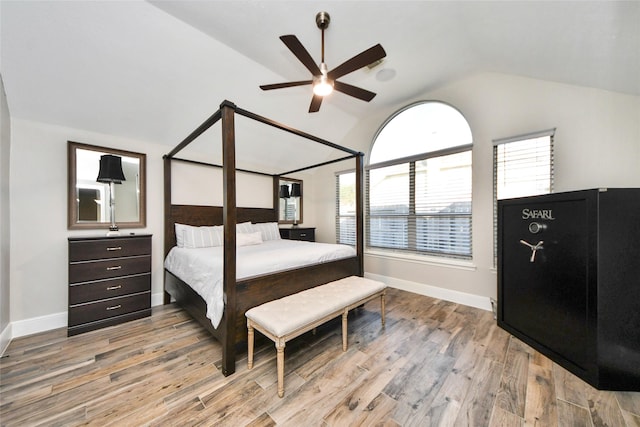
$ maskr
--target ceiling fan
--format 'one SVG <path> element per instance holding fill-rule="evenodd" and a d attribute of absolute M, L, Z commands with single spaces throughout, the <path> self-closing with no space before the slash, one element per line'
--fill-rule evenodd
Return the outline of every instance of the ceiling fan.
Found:
<path fill-rule="evenodd" d="M 309 113 L 319 111 L 324 96 L 330 94 L 333 89 L 367 102 L 374 98 L 376 94 L 367 90 L 345 83 L 336 80 L 340 77 L 381 60 L 387 55 L 382 46 L 377 44 L 346 61 L 329 72 L 324 60 L 324 31 L 329 25 L 331 16 L 326 12 L 319 12 L 316 16 L 316 24 L 322 32 L 322 43 L 321 60 L 319 67 L 308 52 L 295 35 L 284 35 L 279 37 L 283 42 L 311 73 L 313 77 L 311 80 L 296 81 L 283 83 L 264 85 L 259 86 L 263 90 L 278 89 L 313 84 L 313 95 L 309 109 Z"/>

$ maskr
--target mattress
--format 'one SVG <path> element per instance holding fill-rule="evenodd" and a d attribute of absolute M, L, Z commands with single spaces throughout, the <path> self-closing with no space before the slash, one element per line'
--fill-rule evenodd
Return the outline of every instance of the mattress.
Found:
<path fill-rule="evenodd" d="M 355 248 L 345 245 L 321 243 L 279 239 L 264 242 L 260 244 L 237 247 L 236 274 L 238 280 L 273 272 L 341 259 L 356 256 Z M 170 272 L 193 288 L 203 298 L 207 306 L 206 316 L 210 319 L 214 328 L 218 327 L 224 310 L 223 291 L 223 246 L 200 248 L 183 248 L 175 247 L 171 249 L 165 260 L 164 267 Z"/>

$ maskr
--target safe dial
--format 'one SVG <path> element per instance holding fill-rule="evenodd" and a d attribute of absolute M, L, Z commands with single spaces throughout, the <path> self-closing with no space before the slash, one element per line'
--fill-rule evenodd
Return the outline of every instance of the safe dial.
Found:
<path fill-rule="evenodd" d="M 529 228 L 530 233 L 535 234 L 539 233 L 546 229 L 546 224 L 542 224 L 537 222 L 533 222 L 531 223 L 530 223 L 528 228 Z"/>

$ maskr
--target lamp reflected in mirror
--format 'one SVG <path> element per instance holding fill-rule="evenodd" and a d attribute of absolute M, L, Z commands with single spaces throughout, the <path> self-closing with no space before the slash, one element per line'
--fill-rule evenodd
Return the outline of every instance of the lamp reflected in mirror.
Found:
<path fill-rule="evenodd" d="M 297 227 L 300 220 L 299 213 L 300 215 L 300 211 L 298 208 L 300 205 L 299 201 L 302 195 L 301 190 L 301 184 L 296 182 L 291 184 L 291 188 L 290 197 L 295 199 L 296 212 L 294 214 L 293 223 L 293 227 Z"/>
<path fill-rule="evenodd" d="M 279 197 L 282 199 L 286 199 L 290 197 L 289 188 L 289 186 L 287 185 L 280 185 L 280 193 Z"/>
<path fill-rule="evenodd" d="M 122 184 L 123 181 L 126 181 L 122 167 L 122 158 L 118 156 L 107 154 L 100 156 L 100 166 L 98 176 L 96 180 L 97 182 L 109 184 L 109 201 L 111 224 L 107 236 L 120 235 L 119 230 L 115 220 L 115 184 Z"/>
<path fill-rule="evenodd" d="M 302 222 L 302 181 L 300 180 L 289 178 L 281 178 L 279 181 L 279 223 L 284 224 L 291 224 L 295 227 Z"/>
<path fill-rule="evenodd" d="M 301 184 L 299 183 L 292 183 L 291 186 L 291 191 L 290 196 L 293 197 L 301 197 Z"/>

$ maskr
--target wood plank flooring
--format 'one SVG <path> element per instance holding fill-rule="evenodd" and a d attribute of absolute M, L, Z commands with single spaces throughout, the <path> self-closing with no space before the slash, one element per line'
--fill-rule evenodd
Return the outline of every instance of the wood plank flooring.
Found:
<path fill-rule="evenodd" d="M 496 326 L 491 313 L 390 288 L 387 298 L 387 323 L 384 329 L 380 325 L 378 301 L 372 301 L 349 315 L 349 351 L 341 352 L 341 321 L 333 322 L 287 343 L 285 366 L 285 397 L 278 399 L 274 344 L 267 342 L 257 346 L 253 370 L 246 369 L 246 351 L 238 361 L 236 374 L 225 378 L 219 371 L 221 346 L 174 304 L 153 309 L 152 317 L 68 338 L 65 328 L 14 340 L 0 360 L 0 425 L 5 426 L 70 426 L 83 425 L 108 426 L 344 426 L 359 425 L 410 426 L 640 426 L 640 393 L 598 391 Z"/>

